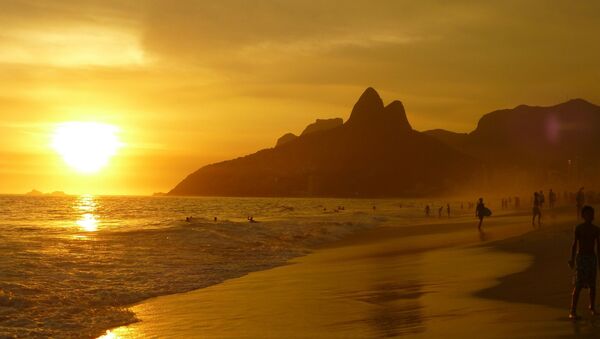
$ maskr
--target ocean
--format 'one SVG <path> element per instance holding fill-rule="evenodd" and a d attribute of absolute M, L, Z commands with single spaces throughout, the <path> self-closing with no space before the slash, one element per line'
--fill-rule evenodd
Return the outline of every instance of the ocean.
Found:
<path fill-rule="evenodd" d="M 0 337 L 97 337 L 107 329 L 136 321 L 135 316 L 126 306 L 155 296 L 178 293 L 209 286 L 234 277 L 284 264 L 291 258 L 306 254 L 315 246 L 337 240 L 349 234 L 385 223 L 400 225 L 413 224 L 422 218 L 424 202 L 403 200 L 268 198 L 158 197 L 100 196 L 85 195 L 65 197 L 0 195 Z M 248 222 L 250 215 L 257 222 Z"/>

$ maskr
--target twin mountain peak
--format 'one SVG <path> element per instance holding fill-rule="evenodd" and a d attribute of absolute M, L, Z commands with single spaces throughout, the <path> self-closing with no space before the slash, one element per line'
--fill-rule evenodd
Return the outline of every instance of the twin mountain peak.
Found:
<path fill-rule="evenodd" d="M 412 130 L 403 105 L 400 101 L 396 100 L 385 106 L 382 99 L 375 89 L 368 87 L 363 93 L 355 104 L 345 125 L 348 127 L 369 129 L 388 130 L 399 132 Z M 318 119 L 313 123 L 307 126 L 300 136 L 303 136 L 312 133 L 326 131 L 344 125 L 342 118 L 335 118 L 331 119 Z M 295 140 L 298 136 L 292 133 L 287 133 L 278 139 L 277 146 L 280 146 L 290 141 Z"/>

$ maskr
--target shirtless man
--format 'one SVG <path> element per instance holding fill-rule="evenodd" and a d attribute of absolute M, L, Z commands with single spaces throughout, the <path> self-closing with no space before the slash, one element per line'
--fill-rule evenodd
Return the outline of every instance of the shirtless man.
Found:
<path fill-rule="evenodd" d="M 589 308 L 593 315 L 596 315 L 595 305 L 596 281 L 598 266 L 597 254 L 600 249 L 600 229 L 591 223 L 594 219 L 594 209 L 590 206 L 584 206 L 581 212 L 581 216 L 585 222 L 576 227 L 574 240 L 571 251 L 571 258 L 569 261 L 569 266 L 576 269 L 576 273 L 575 286 L 573 290 L 572 297 L 571 310 L 569 316 L 570 319 L 575 320 L 579 319 L 577 312 L 577 305 L 580 293 L 583 288 L 589 288 L 590 292 L 590 304 Z"/>

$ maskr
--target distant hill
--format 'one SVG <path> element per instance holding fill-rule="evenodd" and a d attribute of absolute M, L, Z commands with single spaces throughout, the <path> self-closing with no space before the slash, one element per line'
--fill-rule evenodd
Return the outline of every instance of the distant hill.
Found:
<path fill-rule="evenodd" d="M 544 107 L 521 105 L 514 108 L 495 111 L 484 115 L 480 120 L 476 129 L 469 134 L 460 134 L 442 130 L 426 131 L 426 133 L 453 147 L 479 159 L 491 166 L 501 167 L 510 166 L 555 168 L 564 168 L 569 160 L 596 166 L 600 161 L 600 107 L 581 99 L 575 99 L 553 106 Z"/>
<path fill-rule="evenodd" d="M 268 149 L 240 158 L 206 166 L 191 174 L 170 191 L 169 195 L 277 196 L 324 196 L 369 197 L 420 196 L 451 191 L 476 178 L 474 174 L 480 166 L 480 161 L 429 135 L 413 130 L 407 119 L 403 104 L 396 100 L 386 106 L 374 88 L 367 88 L 354 106 L 348 120 L 342 124 L 339 120 L 328 123 L 327 127 L 314 133 L 305 133 L 297 137 L 288 137 L 287 142 L 279 142 L 277 147 Z"/>
<path fill-rule="evenodd" d="M 63 197 L 68 196 L 65 192 L 61 191 L 54 191 L 50 193 L 44 193 L 35 189 L 32 190 L 32 191 L 25 193 L 25 195 L 30 196 L 48 196 Z"/>
<path fill-rule="evenodd" d="M 594 187 L 600 187 L 600 111 L 600 107 L 582 99 L 574 99 L 557 105 L 545 107 L 521 105 L 511 109 L 498 110 L 484 115 L 480 120 L 475 130 L 467 134 L 456 133 L 443 130 L 433 130 L 425 132 L 459 151 L 481 160 L 485 167 L 485 184 L 489 187 L 512 189 L 538 187 L 545 185 L 552 185 L 568 189 L 583 184 Z"/>
<path fill-rule="evenodd" d="M 44 194 L 42 192 L 35 189 L 33 189 L 29 192 L 25 193 L 25 195 L 30 196 L 40 196 Z"/>

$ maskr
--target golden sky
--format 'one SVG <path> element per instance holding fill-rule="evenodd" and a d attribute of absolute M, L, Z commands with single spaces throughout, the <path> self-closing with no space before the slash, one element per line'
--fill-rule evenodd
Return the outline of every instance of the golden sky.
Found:
<path fill-rule="evenodd" d="M 550 105 L 578 96 L 600 104 L 600 32 L 600 1 L 316 1 L 112 1 L 102 0 L 56 1 L 24 1 L 0 0 L 0 192 L 22 193 L 35 188 L 44 191 L 63 190 L 71 193 L 144 194 L 171 189 L 182 178 L 202 165 L 243 155 L 274 145 L 276 138 L 289 131 L 297 133 L 316 118 L 347 117 L 353 104 L 365 88 L 373 85 L 386 101 L 402 100 L 414 129 L 443 128 L 458 131 L 472 131 L 482 113 L 523 104 Z M 91 121 L 117 126 L 123 145 L 104 169 L 94 175 L 83 175 L 68 167 L 50 145 L 55 124 L 70 121 Z"/>

